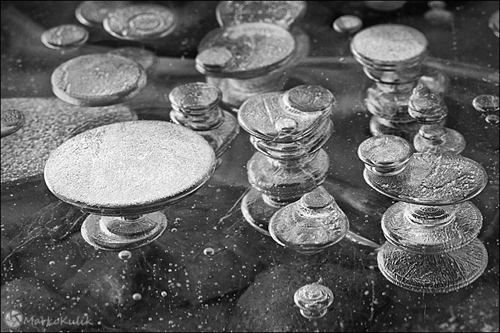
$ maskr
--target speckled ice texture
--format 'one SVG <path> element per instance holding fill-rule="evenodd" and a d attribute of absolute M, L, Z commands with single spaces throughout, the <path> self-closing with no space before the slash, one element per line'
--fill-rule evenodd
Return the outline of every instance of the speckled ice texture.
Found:
<path fill-rule="evenodd" d="M 25 117 L 25 124 L 19 131 L 1 140 L 1 172 L 2 184 L 9 182 L 21 182 L 25 179 L 42 175 L 45 163 L 51 151 L 55 149 L 76 131 L 80 129 L 89 128 L 120 121 L 129 121 L 137 118 L 128 107 L 122 105 L 93 108 L 70 105 L 56 98 L 10 98 L 1 100 L 1 109 L 15 109 L 21 111 Z"/>

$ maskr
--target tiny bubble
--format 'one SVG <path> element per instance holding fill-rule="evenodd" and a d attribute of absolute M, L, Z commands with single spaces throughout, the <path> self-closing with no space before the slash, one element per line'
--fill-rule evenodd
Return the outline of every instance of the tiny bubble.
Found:
<path fill-rule="evenodd" d="M 209 256 L 213 255 L 215 252 L 215 250 L 213 249 L 214 248 L 208 247 L 203 250 L 203 254 Z"/>
<path fill-rule="evenodd" d="M 130 251 L 126 250 L 119 252 L 118 257 L 122 260 L 127 260 L 131 258 L 132 254 Z"/>
<path fill-rule="evenodd" d="M 495 114 L 490 114 L 485 117 L 485 121 L 490 124 L 498 124 L 499 122 L 499 116 Z"/>
<path fill-rule="evenodd" d="M 360 18 L 356 16 L 350 15 L 339 16 L 334 22 L 333 25 L 334 30 L 339 33 L 350 33 L 350 34 L 354 33 L 358 31 L 362 28 L 362 22 Z"/>

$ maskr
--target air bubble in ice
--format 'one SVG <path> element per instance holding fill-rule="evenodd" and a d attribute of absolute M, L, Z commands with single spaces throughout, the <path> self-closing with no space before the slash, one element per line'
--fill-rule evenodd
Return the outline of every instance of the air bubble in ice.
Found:
<path fill-rule="evenodd" d="M 132 254 L 130 251 L 126 250 L 119 252 L 118 257 L 122 260 L 127 260 L 131 258 Z"/>
<path fill-rule="evenodd" d="M 494 95 L 479 95 L 474 98 L 472 102 L 473 107 L 478 111 L 484 113 L 498 112 L 499 108 L 499 97 Z"/>
<path fill-rule="evenodd" d="M 485 121 L 490 124 L 498 124 L 499 122 L 499 116 L 495 114 L 490 114 L 485 117 Z"/>
<path fill-rule="evenodd" d="M 208 247 L 203 250 L 203 254 L 209 256 L 213 255 L 215 252 L 215 250 L 213 249 L 214 248 Z"/>

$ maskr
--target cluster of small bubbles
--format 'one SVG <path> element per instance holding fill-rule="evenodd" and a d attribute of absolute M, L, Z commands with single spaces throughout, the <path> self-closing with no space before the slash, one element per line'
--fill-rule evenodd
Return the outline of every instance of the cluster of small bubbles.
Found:
<path fill-rule="evenodd" d="M 132 299 L 135 301 L 138 301 L 142 299 L 142 295 L 139 293 L 135 293 L 132 295 Z"/>
<path fill-rule="evenodd" d="M 122 260 L 127 260 L 131 258 L 132 254 L 130 251 L 126 250 L 119 252 L 118 257 Z"/>

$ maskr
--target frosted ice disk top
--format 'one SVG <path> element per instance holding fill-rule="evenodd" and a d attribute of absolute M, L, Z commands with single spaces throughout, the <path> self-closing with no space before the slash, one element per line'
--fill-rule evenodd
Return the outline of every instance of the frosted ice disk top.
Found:
<path fill-rule="evenodd" d="M 193 131 L 172 123 L 157 121 L 133 121 L 99 127 L 85 132 L 70 139 L 57 148 L 50 156 L 45 167 L 45 181 L 50 190 L 62 200 L 93 212 L 105 215 L 135 214 L 152 212 L 177 201 L 192 193 L 208 180 L 215 167 L 215 154 L 209 144 L 199 135 Z"/>
<path fill-rule="evenodd" d="M 295 39 L 287 30 L 276 25 L 265 23 L 245 23 L 240 25 L 216 29 L 208 33 L 199 44 L 196 65 L 197 70 L 204 75 L 218 77 L 251 78 L 267 74 L 273 70 L 279 68 L 290 59 L 295 50 Z"/>
<path fill-rule="evenodd" d="M 487 184 L 487 174 L 484 168 L 478 163 L 468 158 L 461 156 L 438 154 L 428 152 L 408 154 L 409 144 L 403 139 L 396 136 L 384 135 L 370 138 L 361 143 L 358 149 L 358 155 L 365 164 L 364 176 L 367 183 L 377 191 L 396 200 L 423 205 L 448 205 L 463 202 L 470 199 L 480 193 Z M 385 172 L 388 165 L 396 169 L 391 172 Z"/>
<path fill-rule="evenodd" d="M 187 112 L 210 108 L 216 106 L 222 99 L 222 93 L 217 87 L 204 83 L 197 82 L 195 83 L 191 83 L 174 88 L 169 95 L 169 99 L 173 107 L 177 109 L 181 109 Z"/>
<path fill-rule="evenodd" d="M 408 66 L 419 63 L 426 50 L 428 42 L 425 36 L 419 31 L 409 26 L 394 24 L 383 24 L 366 28 L 355 35 L 351 43 L 351 50 L 355 58 L 360 62 L 367 66 L 384 66 L 391 67 Z"/>
<path fill-rule="evenodd" d="M 275 24 L 287 29 L 304 15 L 307 9 L 307 1 L 221 1 L 217 7 L 216 14 L 217 20 L 220 25 L 225 27 L 230 26 L 235 26 L 243 23 L 260 22 Z"/>
<path fill-rule="evenodd" d="M 264 140 L 297 140 L 309 135 L 322 124 L 323 120 L 331 114 L 335 99 L 332 93 L 328 90 L 320 86 L 312 85 L 301 85 L 283 93 L 269 93 L 253 97 L 246 101 L 240 108 L 238 115 L 239 123 L 246 131 L 255 136 Z"/>
<path fill-rule="evenodd" d="M 52 89 L 55 95 L 66 102 L 76 105 L 91 106 L 106 106 L 121 103 L 136 96 L 146 84 L 147 78 L 145 71 L 137 62 L 121 56 L 110 54 L 92 54 L 77 57 L 65 62 L 55 69 L 51 77 Z"/>
<path fill-rule="evenodd" d="M 399 172 L 404 168 L 411 157 L 413 150 L 407 141 L 397 136 L 382 135 L 380 136 L 375 136 L 364 141 L 358 146 L 358 156 L 365 165 L 372 170 L 381 174 L 394 174 Z"/>
<path fill-rule="evenodd" d="M 102 27 L 102 24 L 108 13 L 109 12 L 119 8 L 122 8 L 130 4 L 130 1 L 83 1 L 78 6 L 75 11 L 75 15 L 78 21 L 83 24 L 87 26 L 97 28 Z"/>
<path fill-rule="evenodd" d="M 175 13 L 169 9 L 163 6 L 154 4 L 135 4 L 109 11 L 103 22 L 104 29 L 114 37 L 125 40 L 147 40 L 165 37 L 175 30 L 177 23 L 177 18 Z"/>
<path fill-rule="evenodd" d="M 84 44 L 89 38 L 89 34 L 86 28 L 76 25 L 68 24 L 66 25 L 61 25 L 47 30 L 42 34 L 41 39 L 42 43 L 49 48 L 54 49 L 71 49 L 76 48 Z"/>

